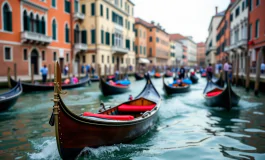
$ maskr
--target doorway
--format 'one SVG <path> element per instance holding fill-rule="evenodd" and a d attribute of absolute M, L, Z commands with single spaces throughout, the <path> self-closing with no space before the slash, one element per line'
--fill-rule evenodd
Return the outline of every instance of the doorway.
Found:
<path fill-rule="evenodd" d="M 74 73 L 77 74 L 78 74 L 78 70 L 80 66 L 80 58 L 79 54 L 76 54 L 74 64 Z"/>
<path fill-rule="evenodd" d="M 120 65 L 119 61 L 119 57 L 117 57 L 117 70 L 121 70 L 120 69 L 119 63 Z"/>
<path fill-rule="evenodd" d="M 31 61 L 31 66 L 33 63 L 34 66 L 33 71 L 35 75 L 38 75 L 39 73 L 39 68 L 38 57 L 38 53 L 36 49 L 34 49 L 31 53 L 31 59 L 30 57 Z"/>
<path fill-rule="evenodd" d="M 63 73 L 64 67 L 64 58 L 59 58 L 59 62 L 61 70 L 61 73 Z"/>

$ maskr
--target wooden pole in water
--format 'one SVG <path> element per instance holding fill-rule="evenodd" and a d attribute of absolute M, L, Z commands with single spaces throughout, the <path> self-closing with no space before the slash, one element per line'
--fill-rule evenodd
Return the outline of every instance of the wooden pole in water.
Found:
<path fill-rule="evenodd" d="M 34 83 L 34 64 L 31 64 L 31 83 Z"/>
<path fill-rule="evenodd" d="M 49 78 L 49 82 L 52 82 L 51 73 L 51 64 L 49 64 L 48 68 Z M 62 67 L 62 66 L 61 65 L 61 67 Z"/>
<path fill-rule="evenodd" d="M 68 78 L 70 78 L 70 64 L 68 64 Z M 55 72 L 54 71 L 54 73 L 55 73 Z"/>
<path fill-rule="evenodd" d="M 239 75 L 239 56 L 237 53 L 236 58 L 236 85 L 238 85 Z"/>
<path fill-rule="evenodd" d="M 104 68 L 104 78 L 106 82 L 107 80 L 107 65 L 105 65 Z"/>
<path fill-rule="evenodd" d="M 245 64 L 246 66 L 246 71 L 245 75 L 246 81 L 245 85 L 247 93 L 249 91 L 250 77 L 250 57 L 247 51 L 246 52 Z"/>
<path fill-rule="evenodd" d="M 9 66 L 7 70 L 7 73 L 8 77 L 7 75 L 8 81 L 8 87 L 11 88 L 12 87 L 11 84 L 10 79 L 11 73 L 10 75 L 11 70 Z"/>
<path fill-rule="evenodd" d="M 14 64 L 14 78 L 16 82 L 17 80 L 17 66 L 15 62 Z"/>
<path fill-rule="evenodd" d="M 98 73 L 101 78 L 101 68 L 100 64 L 97 65 L 98 71 Z"/>
<path fill-rule="evenodd" d="M 256 73 L 255 88 L 255 95 L 258 95 L 259 90 L 260 76 L 261 69 L 262 55 L 263 53 L 262 52 L 263 48 L 262 47 L 258 53 L 258 55 L 256 67 Z"/>

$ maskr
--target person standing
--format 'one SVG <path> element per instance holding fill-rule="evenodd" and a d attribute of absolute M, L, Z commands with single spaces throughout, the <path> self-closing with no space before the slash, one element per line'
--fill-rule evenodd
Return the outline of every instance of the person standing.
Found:
<path fill-rule="evenodd" d="M 223 69 L 225 74 L 225 82 L 229 81 L 228 80 L 229 66 L 230 66 L 228 62 L 228 60 L 226 60 L 226 64 L 225 62 Z"/>
<path fill-rule="evenodd" d="M 90 71 L 90 65 L 87 64 L 86 67 L 86 75 L 88 75 Z"/>
<path fill-rule="evenodd" d="M 185 77 L 185 70 L 183 66 L 181 66 L 180 70 L 179 79 L 184 79 Z"/>
<path fill-rule="evenodd" d="M 69 71 L 68 65 L 65 65 L 64 70 L 64 75 L 66 76 L 68 73 L 68 69 Z"/>
<path fill-rule="evenodd" d="M 213 79 L 212 78 L 213 72 L 212 65 L 210 62 L 209 65 L 206 70 L 207 74 L 208 81 L 209 80 Z"/>
<path fill-rule="evenodd" d="M 47 79 L 48 69 L 46 65 L 44 65 L 41 69 L 40 71 L 42 75 L 42 82 L 45 83 Z"/>

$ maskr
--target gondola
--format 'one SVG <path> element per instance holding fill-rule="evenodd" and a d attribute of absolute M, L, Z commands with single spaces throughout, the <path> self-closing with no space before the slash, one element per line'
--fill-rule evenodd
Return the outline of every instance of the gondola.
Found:
<path fill-rule="evenodd" d="M 67 108 L 62 99 L 61 94 L 64 94 L 61 88 L 61 81 L 59 65 L 57 61 L 55 68 L 56 73 L 54 91 L 54 100 L 53 113 L 50 119 L 49 124 L 55 127 L 56 140 L 59 153 L 62 159 L 75 159 L 85 147 L 89 147 L 96 148 L 102 146 L 109 146 L 115 144 L 128 143 L 148 132 L 155 124 L 157 120 L 161 102 L 161 97 L 153 85 L 150 79 L 148 79 L 145 87 L 141 93 L 131 101 L 127 101 L 119 105 L 105 109 L 97 114 L 86 112 L 80 115 L 76 115 Z M 103 102 L 102 104 L 103 108 L 105 108 Z"/>
<path fill-rule="evenodd" d="M 135 73 L 135 75 L 134 75 L 136 80 L 143 80 L 145 78 L 143 74 Z"/>
<path fill-rule="evenodd" d="M 44 91 L 53 90 L 54 86 L 53 88 L 53 84 L 52 82 L 44 84 L 33 84 L 29 83 L 21 82 L 21 84 L 23 88 L 23 92 L 27 92 L 40 91 Z M 89 77 L 84 77 L 79 80 L 79 83 L 75 84 L 62 84 L 62 88 L 65 89 L 75 88 L 84 86 L 89 83 L 90 83 L 90 81 Z M 9 79 L 11 86 L 16 86 L 18 82 L 12 79 L 10 75 L 9 78 Z"/>
<path fill-rule="evenodd" d="M 154 78 L 161 78 L 161 74 L 159 73 L 155 73 L 154 76 Z"/>
<path fill-rule="evenodd" d="M 113 86 L 115 85 L 111 85 L 107 83 L 104 79 L 100 77 L 100 80 L 99 87 L 104 96 L 119 94 L 124 93 L 129 91 L 129 86 L 117 85 Z"/>
<path fill-rule="evenodd" d="M 194 74 L 195 75 L 190 75 L 190 80 L 191 80 L 193 84 L 198 83 L 198 79 L 199 80 L 197 76 Z"/>
<path fill-rule="evenodd" d="M 229 84 L 228 82 L 225 88 L 219 86 L 215 84 L 210 80 L 207 84 L 204 90 L 203 94 L 205 99 L 208 106 L 214 107 L 218 106 L 226 108 L 228 110 L 230 110 L 232 107 L 237 105 L 240 99 L 240 97 L 234 93 L 230 85 L 230 81 Z"/>
<path fill-rule="evenodd" d="M 190 85 L 186 84 L 182 84 L 185 86 L 172 87 L 166 84 L 164 80 L 164 76 L 163 79 L 163 87 L 164 91 L 168 94 L 182 93 L 189 92 L 190 90 Z"/>
<path fill-rule="evenodd" d="M 21 94 L 22 94 L 23 90 L 22 86 L 19 80 L 17 84 L 14 88 L 7 92 L 2 94 L 0 94 L 0 111 L 3 111 L 8 109 L 14 105 Z"/>
<path fill-rule="evenodd" d="M 166 72 L 165 75 L 165 77 L 173 77 L 173 73 L 171 72 Z"/>
<path fill-rule="evenodd" d="M 222 78 L 222 73 L 221 73 L 219 78 L 215 77 L 212 78 L 212 82 L 220 87 L 224 87 L 225 83 L 225 82 Z"/>
<path fill-rule="evenodd" d="M 97 76 L 91 76 L 90 79 L 91 82 L 98 82 L 99 81 L 99 77 Z"/>

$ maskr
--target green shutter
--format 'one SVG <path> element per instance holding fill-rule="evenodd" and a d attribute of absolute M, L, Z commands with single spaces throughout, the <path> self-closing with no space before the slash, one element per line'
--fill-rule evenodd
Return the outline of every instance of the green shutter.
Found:
<path fill-rule="evenodd" d="M 56 40 L 56 24 L 54 23 L 53 22 L 52 27 L 53 33 L 52 34 L 53 40 Z"/>
<path fill-rule="evenodd" d="M 86 12 L 86 5 L 84 3 L 82 6 L 82 13 L 85 14 Z"/>
<path fill-rule="evenodd" d="M 110 45 L 110 33 L 108 32 L 106 32 L 105 39 L 106 37 L 105 43 L 106 45 Z"/>
<path fill-rule="evenodd" d="M 91 16 L 94 16 L 95 14 L 95 3 L 92 3 L 91 6 Z"/>
<path fill-rule="evenodd" d="M 115 36 L 116 35 L 112 34 L 112 43 L 113 47 L 115 43 Z"/>
<path fill-rule="evenodd" d="M 81 32 L 82 36 L 82 42 L 83 44 L 87 44 L 87 32 L 88 31 L 84 30 Z"/>
<path fill-rule="evenodd" d="M 45 22 L 44 20 L 42 26 L 43 24 L 43 34 L 45 35 L 46 34 L 45 30 L 46 32 L 46 27 Z"/>
<path fill-rule="evenodd" d="M 128 30 L 130 30 L 130 22 L 128 20 Z"/>
<path fill-rule="evenodd" d="M 100 8 L 100 13 L 102 17 L 103 15 L 103 5 L 101 3 Z"/>
<path fill-rule="evenodd" d="M 69 42 L 69 37 L 68 28 L 66 26 L 65 31 L 65 42 Z"/>
<path fill-rule="evenodd" d="M 109 18 L 109 10 L 110 9 L 106 8 L 106 16 L 108 20 Z"/>
<path fill-rule="evenodd" d="M 74 5 L 75 13 L 78 12 L 78 1 L 74 0 Z"/>
<path fill-rule="evenodd" d="M 95 44 L 95 29 L 93 30 L 91 30 L 91 44 Z"/>
<path fill-rule="evenodd" d="M 38 22 L 39 27 L 37 28 L 39 28 L 39 32 L 37 33 L 42 33 L 42 21 L 40 19 Z"/>
<path fill-rule="evenodd" d="M 101 43 L 104 44 L 104 32 L 105 31 L 101 30 Z"/>
<path fill-rule="evenodd" d="M 52 0 L 52 5 L 55 9 L 56 8 L 56 4 L 55 0 Z"/>

